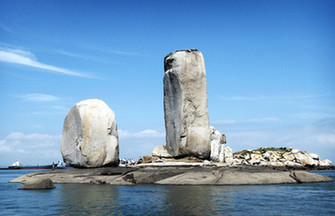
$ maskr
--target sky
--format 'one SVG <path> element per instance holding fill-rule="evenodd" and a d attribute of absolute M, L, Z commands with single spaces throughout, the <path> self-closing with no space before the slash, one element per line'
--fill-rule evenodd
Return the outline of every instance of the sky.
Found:
<path fill-rule="evenodd" d="M 92 1 L 38 0 L 32 1 L 0 0 L 0 166 L 7 166 L 18 160 L 27 165 L 44 164 L 62 160 L 60 151 L 63 123 L 67 113 L 74 104 L 82 100 L 96 98 L 103 100 L 115 113 L 119 131 L 120 158 L 137 158 L 142 155 L 150 155 L 155 146 L 165 144 L 165 130 L 163 104 L 164 57 L 175 50 L 195 48 L 202 52 L 205 60 L 207 79 L 208 103 L 210 124 L 227 136 L 227 145 L 236 151 L 261 147 L 290 147 L 319 154 L 323 159 L 335 160 L 335 1 L 284 0 L 260 1 L 197 1 L 147 1 Z"/>

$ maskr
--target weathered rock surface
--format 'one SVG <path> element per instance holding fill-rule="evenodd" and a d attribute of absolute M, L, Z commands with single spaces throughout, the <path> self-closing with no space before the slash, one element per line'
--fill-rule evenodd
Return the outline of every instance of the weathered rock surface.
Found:
<path fill-rule="evenodd" d="M 156 146 L 152 152 L 152 156 L 161 157 L 167 158 L 171 158 L 172 157 L 168 152 L 166 148 L 166 146 Z"/>
<path fill-rule="evenodd" d="M 231 148 L 224 145 L 226 142 L 226 138 L 225 134 L 220 133 L 219 131 L 215 130 L 215 128 L 211 126 L 210 128 L 211 130 L 211 137 L 210 135 L 211 143 L 211 152 L 210 157 L 211 161 L 215 162 L 219 162 L 229 164 L 233 163 L 233 155 L 232 150 Z"/>
<path fill-rule="evenodd" d="M 137 165 L 142 164 L 147 164 L 147 165 L 151 163 L 164 162 L 162 165 L 164 166 L 166 163 L 175 162 L 196 163 L 202 163 L 205 161 L 203 160 L 193 156 L 191 156 L 176 158 L 166 157 L 161 159 L 157 156 L 149 155 L 143 155 L 136 163 Z"/>
<path fill-rule="evenodd" d="M 169 154 L 174 157 L 187 156 L 195 156 L 201 158 L 209 158 L 211 149 L 210 140 L 210 133 L 208 111 L 206 75 L 204 60 L 201 52 L 195 49 L 177 51 L 166 56 L 164 60 L 164 67 L 165 71 L 164 80 L 164 111 L 166 134 L 166 148 Z"/>
<path fill-rule="evenodd" d="M 65 163 L 70 166 L 77 167 L 96 167 L 114 165 L 118 165 L 119 155 L 118 134 L 116 121 L 114 112 L 102 101 L 97 99 L 88 99 L 80 102 L 74 105 L 65 118 L 61 146 L 61 152 Z"/>
<path fill-rule="evenodd" d="M 329 177 L 324 176 L 312 173 L 310 173 L 302 171 L 293 171 L 290 173 L 290 177 L 291 177 L 297 181 L 299 183 L 308 183 L 323 182 L 327 182 L 329 179 Z"/>
<path fill-rule="evenodd" d="M 32 190 L 49 189 L 54 189 L 55 187 L 52 181 L 49 177 L 44 177 L 42 178 L 36 178 L 28 179 L 28 180 L 24 182 L 24 185 L 18 190 Z"/>
<path fill-rule="evenodd" d="M 290 176 L 290 172 L 255 172 L 242 172 L 234 170 L 227 170 L 229 171 L 203 172 L 188 172 L 177 175 L 157 182 L 157 184 L 167 184 L 198 185 L 250 185 L 273 184 L 280 184 L 297 183 L 297 181 Z M 309 173 L 306 174 L 309 176 Z"/>
<path fill-rule="evenodd" d="M 213 185 L 248 185 L 271 184 L 301 183 L 318 182 L 330 182 L 334 180 L 328 177 L 303 171 L 282 171 L 261 167 L 252 167 L 248 166 L 238 167 L 220 167 L 198 163 L 198 165 L 192 165 L 186 166 L 184 162 L 183 165 L 175 165 L 156 167 L 152 166 L 138 167 L 110 167 L 90 169 L 63 169 L 52 171 L 44 171 L 35 173 L 31 173 L 13 180 L 10 182 L 15 182 L 24 183 L 42 178 L 49 178 L 55 183 L 74 183 L 97 184 L 126 185 L 146 184 L 187 185 L 200 185 L 204 184 Z"/>
<path fill-rule="evenodd" d="M 322 160 L 318 155 L 313 153 L 303 152 L 299 150 L 290 148 L 260 148 L 255 150 L 245 150 L 238 152 L 234 153 L 233 164 L 238 165 L 263 166 L 282 167 L 299 168 L 310 167 L 314 167 L 325 168 L 334 166 L 331 161 L 327 160 Z"/>

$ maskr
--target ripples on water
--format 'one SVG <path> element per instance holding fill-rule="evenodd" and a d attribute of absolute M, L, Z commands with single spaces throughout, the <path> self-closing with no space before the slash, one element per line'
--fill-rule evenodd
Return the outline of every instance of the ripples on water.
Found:
<path fill-rule="evenodd" d="M 41 190 L 25 191 L 17 190 L 22 184 L 11 184 L 6 182 L 29 172 L 25 170 L 11 171 L 0 170 L 0 215 L 305 215 L 335 215 L 335 183 L 325 183 L 290 185 L 239 186 L 162 186 L 154 185 L 132 186 L 90 185 L 70 184 L 57 184 L 55 190 Z M 335 171 L 320 171 L 319 173 L 335 178 Z"/>

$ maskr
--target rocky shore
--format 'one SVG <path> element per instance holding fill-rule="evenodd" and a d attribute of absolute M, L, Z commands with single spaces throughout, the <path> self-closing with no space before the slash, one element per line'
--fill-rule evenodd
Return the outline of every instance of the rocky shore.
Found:
<path fill-rule="evenodd" d="M 270 147 L 264 148 L 260 147 L 255 150 L 244 150 L 233 154 L 233 159 L 232 163 L 235 165 L 263 166 L 272 167 L 284 167 L 300 169 L 308 168 L 325 169 L 330 168 L 334 166 L 331 161 L 327 159 L 323 160 L 320 156 L 314 153 L 310 153 L 296 149 L 290 148 L 276 148 Z"/>
<path fill-rule="evenodd" d="M 143 164 L 138 166 L 128 167 L 110 167 L 83 169 L 58 169 L 27 174 L 10 181 L 12 183 L 21 183 L 25 185 L 34 185 L 34 182 L 40 182 L 40 179 L 49 179 L 56 184 L 99 184 L 122 185 L 137 185 L 146 184 L 169 185 L 250 185 L 273 184 L 293 184 L 302 183 L 325 182 L 333 182 L 331 178 L 324 176 L 299 170 L 285 170 L 265 167 L 243 166 L 225 167 L 200 163 L 170 162 L 171 163 Z"/>
<path fill-rule="evenodd" d="M 61 149 L 63 159 L 67 166 L 78 167 L 73 169 L 65 169 L 27 174 L 11 181 L 25 184 L 24 189 L 53 188 L 53 183 L 76 183 L 122 185 L 152 184 L 177 185 L 230 185 L 303 183 L 316 182 L 330 182 L 334 179 L 304 171 L 300 171 L 296 169 L 326 169 L 335 167 L 329 160 L 322 160 L 318 155 L 300 151 L 292 148 L 261 148 L 254 150 L 246 150 L 232 154 L 232 148 L 226 146 L 226 135 L 216 130 L 209 123 L 207 90 L 205 65 L 202 53 L 195 49 L 173 51 L 164 58 L 164 114 L 166 134 L 166 144 L 155 148 L 151 155 L 143 156 L 135 166 L 125 167 L 117 166 L 119 162 L 119 137 L 114 113 L 102 100 L 90 99 L 76 103 L 68 113 L 64 121 Z"/>

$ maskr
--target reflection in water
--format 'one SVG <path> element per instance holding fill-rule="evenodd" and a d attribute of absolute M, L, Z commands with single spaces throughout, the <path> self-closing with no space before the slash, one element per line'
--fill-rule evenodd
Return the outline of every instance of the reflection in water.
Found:
<path fill-rule="evenodd" d="M 232 198 L 232 187 L 205 186 L 166 186 L 167 195 L 165 201 L 167 206 L 169 206 L 168 210 L 168 214 L 171 215 L 177 214 L 178 215 L 223 215 L 231 213 L 231 209 L 233 205 Z"/>
<path fill-rule="evenodd" d="M 61 200 L 61 205 L 62 207 L 59 211 L 59 215 L 74 215 L 72 214 L 81 215 L 97 215 L 112 214 L 119 215 L 120 213 L 117 207 L 118 205 L 118 201 L 119 193 L 117 188 L 104 185 L 95 185 L 73 184 L 65 184 L 61 186 L 60 192 Z"/>
<path fill-rule="evenodd" d="M 15 177 L 12 172 L 0 172 L 0 215 L 96 215 L 233 215 L 302 215 L 306 216 L 313 215 L 335 215 L 335 182 L 329 183 L 274 185 L 242 186 L 174 186 L 152 185 L 122 186 L 76 184 L 57 184 L 55 190 L 37 190 L 29 191 L 17 190 L 20 185 L 6 183 Z M 327 175 L 335 179 L 335 171 L 323 171 L 318 173 Z M 13 171 L 16 176 L 22 175 L 22 172 Z"/>
<path fill-rule="evenodd" d="M 58 214 L 63 215 L 135 215 L 224 215 L 231 215 L 232 212 L 239 213 L 244 213 L 240 210 L 252 210 L 240 203 L 248 203 L 250 198 L 250 194 L 254 194 L 255 198 L 259 192 L 266 194 L 268 192 L 273 193 L 270 188 L 259 190 L 259 187 L 249 186 L 157 186 L 150 185 L 136 186 L 121 186 L 99 185 L 71 184 L 69 185 L 60 185 L 59 194 L 61 198 L 60 206 Z M 262 203 L 253 203 L 259 206 Z"/>
<path fill-rule="evenodd" d="M 165 212 L 165 203 L 164 203 L 166 192 L 164 187 L 144 186 L 120 186 L 98 185 L 73 184 L 69 185 L 63 184 L 65 185 L 58 185 L 61 187 L 60 191 L 60 195 L 62 198 L 60 205 L 59 215 L 74 215 L 72 214 L 81 215 L 144 215 L 142 214 L 151 215 Z"/>

